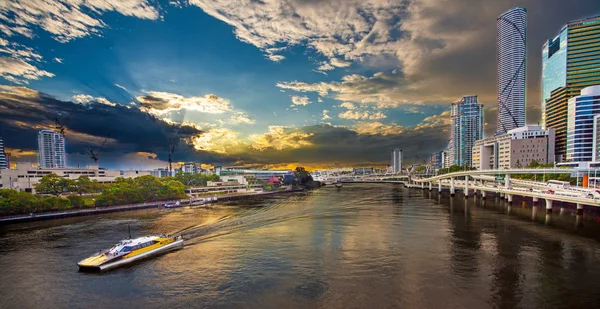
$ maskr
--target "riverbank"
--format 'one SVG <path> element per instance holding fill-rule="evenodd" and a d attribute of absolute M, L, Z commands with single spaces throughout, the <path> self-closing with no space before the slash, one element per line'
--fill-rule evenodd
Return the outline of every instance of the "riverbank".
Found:
<path fill-rule="evenodd" d="M 183 205 L 190 205 L 190 199 L 182 199 L 180 200 L 161 201 L 155 202 L 134 204 L 114 206 L 90 208 L 91 209 L 82 209 L 42 213 L 38 213 L 27 215 L 4 217 L 0 218 L 0 225 L 36 221 L 48 220 L 66 218 L 70 217 L 85 216 L 127 211 L 154 208 L 161 208 L 163 204 L 180 202 Z M 223 201 L 237 200 L 241 199 L 279 194 L 293 193 L 303 191 L 303 189 L 289 189 L 291 190 L 277 191 L 270 191 L 258 193 L 236 194 L 218 196 L 216 200 L 208 201 L 196 206 L 201 206 L 205 204 Z"/>

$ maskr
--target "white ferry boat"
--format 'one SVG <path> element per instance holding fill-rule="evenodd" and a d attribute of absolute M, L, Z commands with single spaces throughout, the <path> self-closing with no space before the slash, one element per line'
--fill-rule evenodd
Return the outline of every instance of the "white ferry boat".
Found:
<path fill-rule="evenodd" d="M 164 235 L 146 236 L 133 239 L 122 240 L 111 248 L 106 250 L 102 250 L 96 254 L 79 262 L 78 265 L 80 270 L 101 271 L 110 269 L 152 256 L 174 250 L 183 248 L 184 242 L 182 236 L 172 237 L 168 237 Z"/>

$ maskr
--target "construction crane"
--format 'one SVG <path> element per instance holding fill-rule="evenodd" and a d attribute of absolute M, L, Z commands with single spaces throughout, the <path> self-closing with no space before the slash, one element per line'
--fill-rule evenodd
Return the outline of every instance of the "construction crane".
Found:
<path fill-rule="evenodd" d="M 168 165 L 169 173 L 170 175 L 172 172 L 172 156 L 174 152 L 175 148 L 176 147 L 172 144 L 172 140 L 173 139 L 169 138 L 169 152 L 168 161 L 169 167 Z"/>
<path fill-rule="evenodd" d="M 98 162 L 98 156 L 103 149 L 109 137 L 106 137 L 101 146 L 95 153 L 93 149 L 91 149 L 89 150 L 90 154 L 90 158 L 94 161 L 97 166 Z"/>
<path fill-rule="evenodd" d="M 58 118 L 55 118 L 55 128 L 64 138 L 65 133 L 65 129 L 64 125 L 62 125 Z"/>

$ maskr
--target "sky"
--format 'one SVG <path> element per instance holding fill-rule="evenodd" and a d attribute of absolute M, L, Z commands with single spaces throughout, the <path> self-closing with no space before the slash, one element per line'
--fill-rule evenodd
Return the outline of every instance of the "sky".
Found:
<path fill-rule="evenodd" d="M 422 162 L 432 153 L 446 147 L 450 133 L 449 104 L 466 95 L 478 95 L 485 108 L 485 131 L 487 137 L 496 129 L 496 17 L 512 7 L 521 6 L 528 10 L 527 75 L 527 123 L 536 125 L 540 120 L 541 48 L 545 41 L 555 36 L 566 22 L 600 14 L 600 3 L 596 0 L 496 0 L 286 0 L 196 0 L 182 1 L 122 0 L 9 0 L 0 2 L 0 134 L 13 161 L 37 161 L 37 131 L 54 128 L 56 119 L 65 127 L 68 166 L 92 164 L 88 151 L 99 152 L 100 167 L 124 169 L 165 168 L 171 139 L 176 148 L 172 158 L 177 162 L 193 161 L 217 165 L 285 168 L 301 165 L 311 169 L 338 166 L 379 166 L 389 164 L 392 148 L 401 148 L 407 161 Z"/>

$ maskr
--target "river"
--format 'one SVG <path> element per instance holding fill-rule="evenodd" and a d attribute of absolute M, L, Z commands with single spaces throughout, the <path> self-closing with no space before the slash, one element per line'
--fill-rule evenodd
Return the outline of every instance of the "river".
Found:
<path fill-rule="evenodd" d="M 213 205 L 209 208 L 155 209 L 0 226 L 0 308 L 182 308 L 199 307 L 222 308 L 486 308 L 596 308 L 600 301 L 600 226 L 590 214 L 578 218 L 571 210 L 546 216 L 542 206 L 538 212 L 530 206 L 524 207 L 518 202 L 510 207 L 500 199 L 463 198 L 461 194 L 452 199 L 446 194 L 404 188 L 394 184 L 347 184 L 342 188 L 326 187 L 313 191 L 243 202 Z M 76 262 L 127 237 L 129 225 L 134 236 L 171 232 L 191 227 L 184 232 L 188 240 L 184 249 L 101 274 L 78 272 Z"/>

